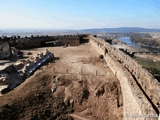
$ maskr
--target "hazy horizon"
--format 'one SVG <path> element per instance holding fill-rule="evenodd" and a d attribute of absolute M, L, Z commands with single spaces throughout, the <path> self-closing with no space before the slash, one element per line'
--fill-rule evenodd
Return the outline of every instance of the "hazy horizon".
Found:
<path fill-rule="evenodd" d="M 111 1 L 109 0 L 98 0 L 100 1 L 94 0 L 91 1 L 87 0 L 75 0 L 77 1 L 69 0 L 30 0 L 0 0 L 1 4 L 0 3 L 0 8 L 1 14 L 0 12 L 1 19 L 0 26 L 0 30 L 3 29 L 7 30 L 8 29 L 37 29 L 70 30 L 78 30 L 96 28 L 117 28 L 126 26 L 129 27 L 134 27 L 149 28 L 160 29 L 160 0 L 143 0 L 139 1 L 131 0 L 120 0 L 122 1 L 116 0 Z"/>
<path fill-rule="evenodd" d="M 19 31 L 23 32 L 22 31 L 22 30 L 27 31 L 79 31 L 83 30 L 96 29 L 111 29 L 126 28 L 131 28 L 146 29 L 155 29 L 160 30 L 160 28 L 152 28 L 138 27 L 128 27 L 124 26 L 126 27 L 110 27 L 106 28 L 108 27 L 104 28 L 103 27 L 99 28 L 92 28 L 78 29 L 66 29 L 60 28 L 62 29 L 58 28 L 57 29 L 47 28 L 49 29 L 45 28 L 44 29 L 42 28 L 11 28 L 1 29 L 0 27 L 0 31 L 16 31 L 14 30 Z"/>

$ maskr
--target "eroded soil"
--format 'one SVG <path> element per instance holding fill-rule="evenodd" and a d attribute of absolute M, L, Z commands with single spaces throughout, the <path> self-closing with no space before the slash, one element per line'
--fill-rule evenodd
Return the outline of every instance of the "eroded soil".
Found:
<path fill-rule="evenodd" d="M 0 97 L 0 116 L 3 120 L 8 119 L 17 119 L 28 120 L 43 119 L 63 120 L 67 119 L 84 120 L 121 120 L 123 117 L 123 103 L 121 90 L 119 81 L 118 80 L 104 61 L 103 59 L 99 58 L 99 54 L 88 44 L 84 44 L 77 47 L 69 47 L 65 48 L 61 47 L 48 47 L 49 51 L 53 52 L 55 57 L 60 59 L 55 60 L 54 62 L 42 67 L 40 70 L 36 71 L 34 75 L 27 79 L 19 86 L 14 90 Z M 38 51 L 42 51 L 47 48 L 38 48 L 40 49 L 29 50 L 34 54 L 38 53 Z"/>

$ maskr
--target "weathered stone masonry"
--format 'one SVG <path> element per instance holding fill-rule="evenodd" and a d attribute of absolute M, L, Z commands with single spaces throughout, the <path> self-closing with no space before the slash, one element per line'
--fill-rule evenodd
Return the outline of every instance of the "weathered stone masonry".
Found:
<path fill-rule="evenodd" d="M 34 36 L 22 38 L 20 38 L 16 40 L 18 43 L 22 43 L 27 46 L 30 47 L 34 47 L 32 48 L 37 47 L 41 47 L 44 42 L 51 41 L 58 41 L 56 40 L 60 41 L 61 45 L 65 45 L 68 44 L 72 46 L 76 46 L 80 44 L 82 42 L 84 42 L 83 37 L 85 37 L 88 35 L 83 35 L 84 34 L 80 35 L 68 35 L 58 36 L 60 35 L 56 36 Z"/>
<path fill-rule="evenodd" d="M 127 120 L 135 119 L 136 116 L 144 120 L 147 119 L 151 119 L 150 117 L 143 117 L 146 115 L 154 115 L 153 119 L 159 119 L 155 117 L 158 116 L 160 107 L 159 109 L 160 96 L 159 91 L 160 93 L 160 85 L 156 79 L 145 69 L 129 56 L 117 49 L 105 42 L 100 39 L 96 38 L 90 36 L 90 42 L 94 49 L 95 48 L 99 53 L 99 54 L 103 55 L 106 62 L 110 68 L 119 80 L 120 81 L 123 97 L 124 117 L 124 119 L 129 119 Z M 129 114 L 129 117 L 125 116 Z M 142 116 L 137 116 L 140 115 Z"/>
<path fill-rule="evenodd" d="M 8 41 L 0 38 L 0 59 L 5 59 L 10 57 L 11 55 L 11 51 L 10 46 Z"/>

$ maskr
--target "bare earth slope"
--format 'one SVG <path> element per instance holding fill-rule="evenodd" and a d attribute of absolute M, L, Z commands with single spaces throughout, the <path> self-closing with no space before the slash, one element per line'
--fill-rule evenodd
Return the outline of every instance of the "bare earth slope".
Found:
<path fill-rule="evenodd" d="M 105 119 L 114 120 L 120 120 L 124 117 L 122 116 L 123 108 L 122 97 L 120 85 L 118 80 L 111 71 L 103 60 L 99 58 L 99 55 L 91 48 L 90 44 L 86 44 L 76 47 L 69 47 L 65 48 L 61 47 L 48 47 L 49 51 L 53 52 L 56 57 L 61 57 L 53 63 L 51 63 L 46 66 L 44 66 L 33 75 L 25 81 L 18 87 L 14 90 L 0 97 L 0 116 L 3 120 L 8 119 L 46 119 L 61 120 L 65 119 L 86 120 L 107 120 Z M 45 48 L 35 49 L 30 52 L 36 53 L 40 50 L 47 49 Z"/>

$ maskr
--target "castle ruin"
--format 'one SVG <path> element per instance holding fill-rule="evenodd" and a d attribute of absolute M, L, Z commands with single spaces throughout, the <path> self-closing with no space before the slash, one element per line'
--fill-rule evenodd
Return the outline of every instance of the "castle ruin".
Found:
<path fill-rule="evenodd" d="M 125 119 L 130 120 L 135 119 L 139 114 L 139 119 L 144 120 L 151 119 L 158 119 L 152 116 L 155 115 L 159 116 L 160 106 L 160 85 L 159 81 L 154 78 L 154 76 L 145 69 L 133 59 L 129 56 L 125 54 L 125 53 L 105 42 L 101 39 L 90 36 L 90 43 L 95 50 L 99 52 L 99 54 L 103 56 L 107 64 L 115 75 L 119 80 L 121 85 L 122 93 L 123 96 L 124 116 L 128 115 L 128 118 L 124 117 Z M 150 117 L 146 117 L 143 115 L 151 115 Z"/>

